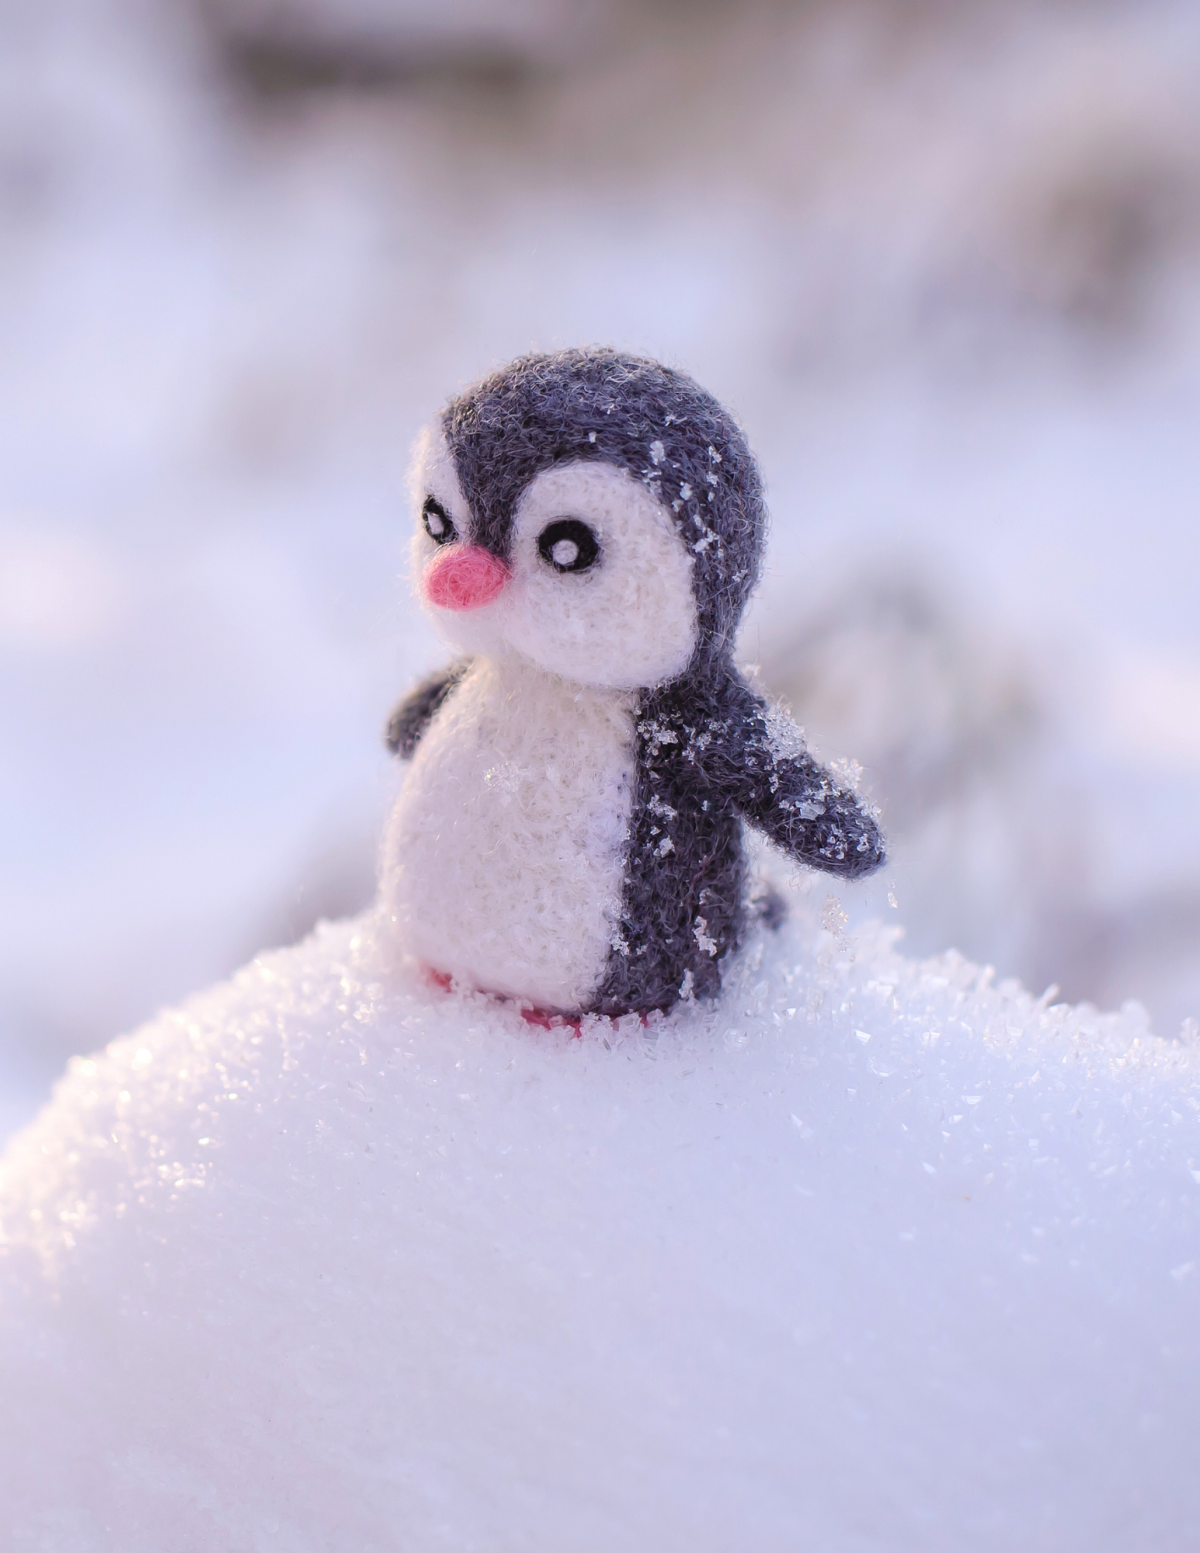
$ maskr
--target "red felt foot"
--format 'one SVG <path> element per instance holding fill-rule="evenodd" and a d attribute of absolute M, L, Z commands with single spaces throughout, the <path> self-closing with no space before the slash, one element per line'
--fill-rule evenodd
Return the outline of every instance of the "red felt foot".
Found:
<path fill-rule="evenodd" d="M 526 1022 L 543 1029 L 569 1028 L 575 1037 L 580 1037 L 582 1018 L 550 1013 L 539 1009 L 522 1007 L 521 1012 Z M 637 1015 L 643 1028 L 649 1025 L 649 1013 L 642 1012 Z"/>
<path fill-rule="evenodd" d="M 581 1037 L 581 1020 L 563 1015 L 550 1013 L 539 1009 L 522 1007 L 520 1011 L 526 1022 L 539 1028 L 550 1030 L 562 1028 L 570 1029 L 574 1038 Z"/>
<path fill-rule="evenodd" d="M 537 1008 L 522 1006 L 519 1010 L 524 1020 L 530 1025 L 547 1030 L 569 1030 L 574 1038 L 581 1038 L 582 1016 L 574 1017 Z M 452 976 L 424 963 L 421 968 L 424 976 L 429 983 L 448 993 L 451 988 Z M 649 1013 L 640 1013 L 638 1017 L 644 1028 L 648 1023 Z M 508 1002 L 512 1000 L 500 996 L 499 1001 Z"/>

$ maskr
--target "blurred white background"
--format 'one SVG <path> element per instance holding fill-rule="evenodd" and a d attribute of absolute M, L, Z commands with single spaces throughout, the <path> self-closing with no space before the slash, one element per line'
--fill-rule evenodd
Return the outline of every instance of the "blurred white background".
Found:
<path fill-rule="evenodd" d="M 770 571 L 743 645 L 825 755 L 858 758 L 895 842 L 888 878 L 843 896 L 848 909 L 901 920 L 914 953 L 954 947 L 1071 999 L 1144 1001 L 1163 1035 L 1200 1010 L 1200 435 L 1200 9 L 1184 0 L 439 0 L 0 0 L 0 868 L 0 1132 L 28 1114 L 69 1052 L 92 1047 L 252 955 L 371 898 L 374 838 L 397 778 L 380 743 L 385 716 L 412 676 L 443 656 L 403 583 L 405 455 L 417 427 L 450 391 L 520 349 L 606 342 L 681 364 L 738 411 L 763 462 L 773 517 Z"/>

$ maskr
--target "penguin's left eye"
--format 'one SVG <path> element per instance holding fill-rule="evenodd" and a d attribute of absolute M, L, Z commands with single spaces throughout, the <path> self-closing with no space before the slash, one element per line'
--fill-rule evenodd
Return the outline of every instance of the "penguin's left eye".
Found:
<path fill-rule="evenodd" d="M 594 563 L 599 553 L 599 546 L 594 531 L 580 519 L 569 518 L 557 520 L 547 525 L 538 537 L 538 550 L 543 559 L 559 573 L 584 571 Z"/>
<path fill-rule="evenodd" d="M 431 495 L 424 500 L 422 514 L 424 526 L 431 539 L 438 545 L 444 545 L 458 538 L 456 527 L 443 506 Z"/>

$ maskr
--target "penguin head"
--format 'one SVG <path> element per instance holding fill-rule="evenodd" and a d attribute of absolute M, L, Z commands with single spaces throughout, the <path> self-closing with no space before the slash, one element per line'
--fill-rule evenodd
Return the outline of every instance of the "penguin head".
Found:
<path fill-rule="evenodd" d="M 454 399 L 419 441 L 412 476 L 414 507 L 413 574 L 419 594 L 443 634 L 458 650 L 479 657 L 514 651 L 567 678 L 593 686 L 629 689 L 665 684 L 693 666 L 729 655 L 738 621 L 758 574 L 766 523 L 757 468 L 736 422 L 687 376 L 652 362 L 604 349 L 522 357 Z"/>

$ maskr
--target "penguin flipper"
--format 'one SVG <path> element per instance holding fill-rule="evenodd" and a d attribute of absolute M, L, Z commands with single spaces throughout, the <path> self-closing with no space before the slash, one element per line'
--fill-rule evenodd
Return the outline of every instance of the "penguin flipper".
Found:
<path fill-rule="evenodd" d="M 783 710 L 766 702 L 739 678 L 726 691 L 727 725 L 704 753 L 705 776 L 722 800 L 733 804 L 745 820 L 800 863 L 848 879 L 862 878 L 878 869 L 886 860 L 884 840 L 874 808 L 859 801 L 846 783 L 814 759 L 804 746 L 802 733 Z"/>
<path fill-rule="evenodd" d="M 742 811 L 748 821 L 797 861 L 846 879 L 859 879 L 876 871 L 887 860 L 884 840 L 874 813 L 849 791 L 838 785 L 834 775 L 808 755 L 777 761 L 772 772 L 778 779 L 778 789 Z"/>
<path fill-rule="evenodd" d="M 403 760 L 411 758 L 429 723 L 449 695 L 466 674 L 471 664 L 471 659 L 462 659 L 430 675 L 411 690 L 393 711 L 388 721 L 385 738 L 389 750 Z"/>

